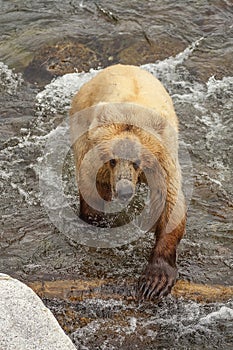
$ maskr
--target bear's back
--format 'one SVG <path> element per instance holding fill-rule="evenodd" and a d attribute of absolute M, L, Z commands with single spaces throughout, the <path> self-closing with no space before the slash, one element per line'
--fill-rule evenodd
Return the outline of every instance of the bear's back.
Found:
<path fill-rule="evenodd" d="M 169 121 L 177 131 L 178 125 L 177 117 L 174 110 L 172 101 L 168 93 L 158 79 L 148 72 L 135 66 L 123 65 L 118 64 L 104 69 L 88 82 L 84 84 L 78 93 L 73 98 L 71 110 L 71 115 L 78 111 L 82 110 L 102 102 L 112 103 L 121 102 L 128 102 L 137 104 L 156 110 L 157 113 Z"/>

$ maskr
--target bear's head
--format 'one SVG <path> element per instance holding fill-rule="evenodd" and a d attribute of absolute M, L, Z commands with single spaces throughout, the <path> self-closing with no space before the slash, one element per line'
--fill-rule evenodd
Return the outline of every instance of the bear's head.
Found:
<path fill-rule="evenodd" d="M 137 183 L 142 172 L 142 162 L 141 145 L 139 140 L 136 136 L 126 131 L 121 133 L 114 137 L 110 140 L 105 141 L 103 145 L 105 149 L 101 148 L 101 156 L 104 163 L 102 169 L 100 169 L 98 178 L 100 178 L 102 171 L 107 168 L 107 171 L 109 175 L 109 182 L 111 189 L 112 198 L 115 198 L 122 201 L 130 200 L 135 193 Z"/>
<path fill-rule="evenodd" d="M 164 140 L 164 135 L 168 134 L 165 139 L 168 140 L 167 145 L 171 140 L 170 133 L 165 130 L 170 130 L 164 120 L 152 111 L 133 105 L 110 105 L 102 104 L 83 111 L 78 116 L 77 123 L 73 117 L 72 128 L 72 132 L 75 138 L 74 147 L 74 152 L 76 156 L 76 169 L 79 191 L 83 199 L 96 209 L 102 211 L 104 205 L 103 200 L 108 202 L 114 199 L 124 202 L 129 201 L 134 195 L 137 188 L 137 184 L 142 182 L 148 184 L 150 189 L 150 193 L 156 197 L 156 203 L 158 197 L 165 197 L 169 169 L 173 167 L 173 162 L 170 158 Z M 82 129 L 86 131 L 82 135 Z"/>
<path fill-rule="evenodd" d="M 137 184 L 142 182 L 147 183 L 148 173 L 160 173 L 160 177 L 157 175 L 157 185 L 159 177 L 161 179 L 161 168 L 153 150 L 154 145 L 151 145 L 151 141 L 148 133 L 133 125 L 125 124 L 114 124 L 101 127 L 99 127 L 88 135 L 91 141 L 92 149 L 90 160 L 93 168 L 93 163 L 100 165 L 95 179 L 91 181 L 96 183 L 98 192 L 103 199 L 108 200 L 116 199 L 123 202 L 128 201 L 135 195 Z M 91 163 L 87 164 L 90 174 Z M 146 138 L 149 140 L 148 145 L 145 144 Z M 156 148 L 159 152 L 159 147 Z"/>

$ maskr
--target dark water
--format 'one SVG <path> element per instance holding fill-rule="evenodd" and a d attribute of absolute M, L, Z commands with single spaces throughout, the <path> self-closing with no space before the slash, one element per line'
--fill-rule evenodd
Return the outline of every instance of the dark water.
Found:
<path fill-rule="evenodd" d="M 120 1 L 116 3 L 105 1 L 95 4 L 91 1 L 48 1 L 44 2 L 26 1 L 0 1 L 0 62 L 0 135 L 0 179 L 1 193 L 0 270 L 24 281 L 43 279 L 78 278 L 113 278 L 117 283 L 129 277 L 138 277 L 146 261 L 153 239 L 151 234 L 121 247 L 109 249 L 97 249 L 79 245 L 75 238 L 59 232 L 48 217 L 39 186 L 39 170 L 46 142 L 54 135 L 59 139 L 67 127 L 59 124 L 66 119 L 71 95 L 96 72 L 75 74 L 74 72 L 106 66 L 116 62 L 143 65 L 163 82 L 173 98 L 180 124 L 181 161 L 184 174 L 184 187 L 189 201 L 187 233 L 179 248 L 179 272 L 181 278 L 200 283 L 233 285 L 232 200 L 232 95 L 233 79 L 232 46 L 232 1 L 180 1 L 175 2 L 165 1 Z M 121 302 L 88 299 L 76 305 L 69 305 L 75 319 L 85 318 L 85 322 L 74 323 L 65 313 L 66 305 L 59 302 L 46 301 L 58 318 L 63 317 L 69 325 L 68 330 L 78 349 L 201 349 L 232 349 L 233 301 L 208 305 L 169 298 L 160 305 L 135 306 Z M 76 204 L 72 160 L 63 175 L 65 193 L 72 205 Z M 55 77 L 67 73 L 74 73 L 61 78 L 44 88 Z"/>

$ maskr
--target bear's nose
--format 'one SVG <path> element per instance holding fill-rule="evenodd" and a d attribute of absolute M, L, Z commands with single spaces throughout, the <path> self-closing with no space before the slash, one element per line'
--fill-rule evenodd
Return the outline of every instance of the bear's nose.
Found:
<path fill-rule="evenodd" d="M 116 185 L 116 190 L 117 198 L 121 201 L 126 201 L 130 200 L 134 193 L 134 188 L 132 182 L 128 180 L 124 179 L 123 179 L 119 181 L 118 181 Z"/>

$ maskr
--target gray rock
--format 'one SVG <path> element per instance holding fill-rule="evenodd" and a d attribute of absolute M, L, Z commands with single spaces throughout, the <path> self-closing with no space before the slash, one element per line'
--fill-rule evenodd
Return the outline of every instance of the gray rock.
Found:
<path fill-rule="evenodd" d="M 27 286 L 19 281 L 4 274 L 0 274 L 0 350 L 74 350 L 76 348 L 68 336 L 63 331 L 49 309 L 45 307 L 45 306 L 39 297 Z"/>

